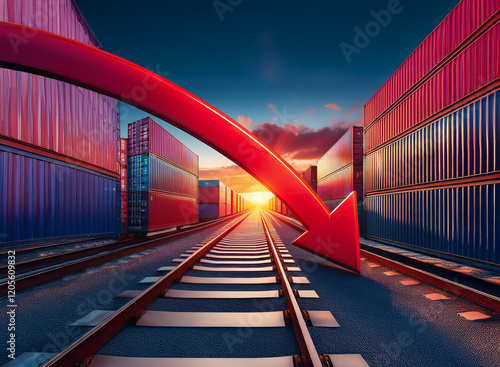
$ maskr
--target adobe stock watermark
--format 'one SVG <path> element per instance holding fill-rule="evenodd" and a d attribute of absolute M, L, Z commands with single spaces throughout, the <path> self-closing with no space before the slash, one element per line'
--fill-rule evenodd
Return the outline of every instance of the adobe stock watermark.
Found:
<path fill-rule="evenodd" d="M 227 12 L 231 12 L 244 1 L 242 0 L 213 0 L 212 4 L 221 22 L 223 22 L 225 18 L 224 19 L 224 14 Z"/>
<path fill-rule="evenodd" d="M 381 33 L 382 29 L 387 27 L 391 22 L 394 15 L 398 15 L 404 10 L 404 6 L 402 5 L 400 0 L 389 0 L 386 5 L 386 9 L 382 9 L 378 11 L 372 10 L 370 12 L 372 19 L 365 24 L 363 28 L 357 26 L 353 28 L 354 32 L 354 36 L 352 42 L 352 44 L 347 42 L 341 42 L 339 46 L 347 62 L 351 64 L 353 54 L 360 54 L 362 50 L 369 46 L 373 38 L 377 37 Z"/>

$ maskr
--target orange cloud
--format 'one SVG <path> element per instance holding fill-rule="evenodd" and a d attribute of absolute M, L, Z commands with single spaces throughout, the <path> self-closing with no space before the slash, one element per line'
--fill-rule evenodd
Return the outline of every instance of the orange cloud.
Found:
<path fill-rule="evenodd" d="M 252 119 L 243 115 L 238 115 L 237 117 L 237 121 L 244 127 L 249 130 L 251 129 Z"/>
<path fill-rule="evenodd" d="M 314 109 L 312 108 L 308 108 L 306 111 L 306 115 L 309 117 L 313 116 L 314 112 Z"/>
<path fill-rule="evenodd" d="M 268 104 L 268 106 L 269 108 L 274 110 L 275 108 L 276 110 L 276 106 L 273 104 Z"/>
<path fill-rule="evenodd" d="M 332 103 L 324 105 L 325 108 L 332 109 L 335 111 L 340 111 L 341 107 L 339 106 L 335 103 Z"/>

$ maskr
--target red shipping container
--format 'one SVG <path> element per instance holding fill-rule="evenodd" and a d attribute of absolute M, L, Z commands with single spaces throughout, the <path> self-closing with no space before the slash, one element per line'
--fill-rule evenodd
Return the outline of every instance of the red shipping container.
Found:
<path fill-rule="evenodd" d="M 121 166 L 120 174 L 121 192 L 126 193 L 128 190 L 128 170 L 126 166 Z"/>
<path fill-rule="evenodd" d="M 127 193 L 122 191 L 121 196 L 121 211 L 120 209 L 121 217 L 121 225 L 124 230 L 126 230 L 128 223 L 128 200 Z"/>
<path fill-rule="evenodd" d="M 451 53 L 475 31 L 500 9 L 500 2 L 496 0 L 462 0 L 453 10 L 403 63 L 397 70 L 376 93 L 365 106 L 364 113 L 364 127 L 368 126 L 400 97 L 420 80 Z"/>
<path fill-rule="evenodd" d="M 223 205 L 227 204 L 226 203 L 226 185 L 218 180 L 199 180 L 199 204 L 210 204 L 215 203 Z"/>
<path fill-rule="evenodd" d="M 128 146 L 127 139 L 125 138 L 121 138 L 120 141 L 120 163 L 122 166 L 126 166 L 128 163 Z"/>
<path fill-rule="evenodd" d="M 0 135 L 43 149 L 36 153 L 48 156 L 52 151 L 57 154 L 51 158 L 64 160 L 77 165 L 92 165 L 91 170 L 99 170 L 118 178 L 119 174 L 119 135 L 118 104 L 116 100 L 82 88 L 48 78 L 12 70 L 0 69 L 0 101 Z M 50 1 L 28 0 L 23 1 L 5 0 L 0 3 L 0 20 L 27 25 L 65 36 L 96 47 L 100 46 L 82 17 L 73 1 L 58 0 Z"/>
<path fill-rule="evenodd" d="M 362 160 L 363 150 L 362 146 L 363 142 L 363 127 L 352 127 L 318 160 L 317 171 L 317 179 L 320 180 L 326 176 L 354 162 L 362 164 Z"/>
<path fill-rule="evenodd" d="M 465 97 L 494 81 L 498 82 L 500 75 L 500 46 L 500 24 L 497 24 L 484 33 L 473 43 L 461 52 L 404 99 L 400 101 L 386 113 L 369 126 L 367 114 L 365 112 L 365 134 L 364 145 L 365 153 L 369 153 L 390 139 L 403 133 L 410 128 L 421 123 L 439 113 Z"/>
<path fill-rule="evenodd" d="M 198 222 L 198 204 L 196 198 L 173 196 L 160 193 L 149 193 L 148 222 L 148 230 L 150 231 L 159 230 L 176 226 L 194 223 Z"/>
<path fill-rule="evenodd" d="M 128 152 L 129 156 L 133 156 L 147 153 L 156 155 L 195 174 L 197 177 L 199 172 L 198 165 L 198 156 L 195 154 L 152 119 L 148 117 L 132 123 L 128 124 Z"/>
<path fill-rule="evenodd" d="M 357 199 L 363 199 L 363 173 L 362 166 L 358 165 L 353 165 L 351 164 L 318 182 L 318 196 L 324 201 L 338 199 L 342 199 L 348 196 L 352 191 L 356 191 Z"/>

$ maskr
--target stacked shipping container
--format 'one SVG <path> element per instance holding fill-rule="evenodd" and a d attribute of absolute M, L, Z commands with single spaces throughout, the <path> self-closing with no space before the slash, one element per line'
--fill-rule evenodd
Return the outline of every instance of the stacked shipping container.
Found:
<path fill-rule="evenodd" d="M 363 127 L 352 127 L 318 160 L 318 180 L 317 191 L 318 195 L 323 201 L 329 210 L 333 211 L 352 191 L 355 191 L 358 199 L 358 218 L 361 232 L 363 227 Z"/>
<path fill-rule="evenodd" d="M 120 148 L 120 190 L 121 198 L 120 217 L 122 233 L 126 235 L 128 228 L 128 146 L 126 138 L 122 138 Z"/>
<path fill-rule="evenodd" d="M 500 2 L 496 0 L 475 1 L 467 0 L 460 3 L 403 64 L 365 106 L 364 113 L 365 137 L 365 203 L 367 236 L 388 241 L 495 263 L 500 263 L 500 231 L 497 224 L 500 217 L 500 144 L 500 119 L 500 66 L 499 61 L 500 27 L 499 18 Z"/>
<path fill-rule="evenodd" d="M 128 124 L 128 230 L 132 233 L 145 233 L 183 225 L 198 222 L 198 207 L 197 203 L 198 191 L 198 157 L 153 120 L 150 117 Z"/>
<path fill-rule="evenodd" d="M 200 220 L 209 220 L 237 213 L 245 210 L 246 204 L 246 200 L 219 180 L 199 180 L 199 214 Z"/>
<path fill-rule="evenodd" d="M 1 230 L 0 242 L 30 242 L 79 237 L 116 235 L 120 232 L 119 189 L 120 167 L 118 162 L 120 145 L 117 101 L 110 98 L 69 84 L 38 76 L 0 68 L 0 142 L 3 159 L 1 169 L 2 193 L 0 224 Z M 73 1 L 63 0 L 46 1 L 28 0 L 24 1 L 6 0 L 0 2 L 0 20 L 22 24 L 56 33 L 99 48 L 98 43 L 86 24 Z"/>

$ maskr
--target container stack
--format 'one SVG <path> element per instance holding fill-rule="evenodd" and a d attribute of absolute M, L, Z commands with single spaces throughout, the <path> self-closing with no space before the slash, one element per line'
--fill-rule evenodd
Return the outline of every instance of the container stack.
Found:
<path fill-rule="evenodd" d="M 113 99 L 88 90 L 44 77 L 0 68 L 0 179 L 0 206 L 3 212 L 0 216 L 0 243 L 8 246 L 21 245 L 25 243 L 62 241 L 90 237 L 117 236 L 120 231 L 120 171 L 119 158 L 120 140 L 117 101 Z M 73 1 L 55 0 L 48 2 L 33 0 L 20 1 L 9 0 L 0 2 L 0 21 L 22 24 L 52 32 L 96 47 L 100 46 L 85 22 Z"/>
<path fill-rule="evenodd" d="M 120 213 L 122 233 L 127 233 L 128 227 L 128 142 L 127 138 L 121 138 L 120 161 L 120 189 L 121 201 Z"/>
<path fill-rule="evenodd" d="M 128 229 L 130 233 L 139 233 L 144 235 L 151 232 L 198 222 L 198 156 L 191 151 L 153 120 L 150 117 L 128 124 Z"/>
<path fill-rule="evenodd" d="M 365 147 L 365 192 L 366 236 L 393 243 L 500 264 L 500 228 L 497 224 L 500 217 L 500 181 L 498 177 L 500 170 L 500 91 L 500 46 L 500 25 L 498 21 L 499 0 L 467 1 L 459 3 L 453 10 L 407 59 L 364 107 Z"/>
<path fill-rule="evenodd" d="M 319 159 L 317 169 L 318 180 L 317 191 L 318 195 L 323 201 L 330 211 L 334 210 L 351 192 L 355 191 L 358 199 L 358 218 L 361 232 L 363 227 L 363 205 L 362 201 L 363 197 L 363 127 L 352 127 Z"/>
<path fill-rule="evenodd" d="M 317 166 L 315 165 L 311 165 L 302 173 L 302 177 L 311 187 L 313 191 L 317 193 Z"/>
<path fill-rule="evenodd" d="M 200 220 L 208 220 L 213 219 L 231 214 L 226 212 L 227 204 L 226 198 L 227 186 L 219 180 L 199 180 L 199 214 Z"/>
<path fill-rule="evenodd" d="M 206 221 L 237 213 L 245 210 L 246 202 L 244 198 L 223 183 L 219 180 L 199 180 L 199 213 L 200 221 Z"/>
<path fill-rule="evenodd" d="M 226 215 L 230 215 L 233 214 L 232 207 L 232 203 L 231 199 L 232 195 L 232 190 L 228 187 L 226 185 L 226 194 L 225 199 L 226 205 L 226 209 L 225 211 Z"/>
<path fill-rule="evenodd" d="M 273 196 L 269 201 L 269 206 L 268 204 L 269 209 L 278 213 L 288 216 L 294 216 L 293 212 L 288 207 L 288 206 L 275 196 Z"/>

